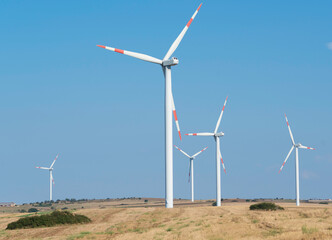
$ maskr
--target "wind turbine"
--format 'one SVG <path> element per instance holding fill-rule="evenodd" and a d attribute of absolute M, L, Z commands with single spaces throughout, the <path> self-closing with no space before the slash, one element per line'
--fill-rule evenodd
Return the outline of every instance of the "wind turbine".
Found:
<path fill-rule="evenodd" d="M 54 160 L 49 168 L 43 167 L 35 167 L 41 169 L 49 170 L 50 174 L 50 201 L 52 201 L 52 182 L 54 185 L 54 181 L 52 173 L 53 170 L 53 166 L 58 157 L 59 154 L 57 154 Z"/>
<path fill-rule="evenodd" d="M 174 145 L 175 148 L 177 149 L 190 159 L 189 174 L 189 182 L 190 180 L 190 176 L 191 178 L 191 194 L 192 202 L 194 202 L 194 176 L 193 178 L 194 172 L 193 161 L 195 158 L 197 156 L 209 147 L 206 147 L 202 150 L 191 156 L 190 156 L 185 152 L 181 149 Z"/>
<path fill-rule="evenodd" d="M 295 147 L 295 163 L 296 181 L 296 205 L 299 206 L 300 204 L 300 199 L 299 180 L 299 163 L 298 150 L 299 148 L 304 149 L 316 150 L 313 148 L 304 146 L 300 143 L 295 143 L 288 120 L 286 115 L 285 113 L 285 117 L 287 124 L 288 128 L 292 143 L 292 146 L 288 154 L 279 171 L 279 173 L 281 172 L 284 166 L 290 155 L 294 149 Z"/>
<path fill-rule="evenodd" d="M 165 80 L 165 189 L 165 204 L 166 208 L 173 208 L 173 151 L 172 144 L 173 146 L 172 123 L 172 110 L 176 123 L 177 129 L 179 133 L 181 140 L 181 136 L 175 109 L 174 102 L 172 93 L 171 72 L 171 67 L 177 65 L 180 61 L 174 57 L 170 58 L 180 43 L 192 22 L 199 10 L 202 4 L 200 5 L 191 18 L 182 31 L 173 43 L 163 59 L 163 60 L 144 54 L 129 51 L 106 46 L 100 45 L 96 45 L 99 47 L 136 58 L 149 62 L 161 65 L 163 72 Z"/>
<path fill-rule="evenodd" d="M 225 173 L 226 173 L 226 171 L 223 160 L 220 150 L 220 141 L 219 137 L 225 136 L 224 135 L 224 134 L 221 130 L 219 133 L 217 132 L 220 124 L 228 97 L 227 96 L 222 109 L 222 110 L 213 133 L 206 132 L 202 133 L 190 133 L 185 135 L 196 136 L 213 136 L 216 143 L 216 204 L 217 206 L 221 206 L 221 184 L 220 167 L 220 163 L 219 159 L 220 159 Z"/>

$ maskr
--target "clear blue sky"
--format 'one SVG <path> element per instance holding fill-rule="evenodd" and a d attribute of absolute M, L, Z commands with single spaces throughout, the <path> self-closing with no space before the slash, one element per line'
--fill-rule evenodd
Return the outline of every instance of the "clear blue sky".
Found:
<path fill-rule="evenodd" d="M 195 1 L 52 1 L 2 0 L 0 4 L 0 107 L 1 114 L 0 136 L 0 201 L 30 202 L 48 200 L 48 171 L 36 170 L 35 166 L 49 166 L 56 154 L 60 153 L 54 172 L 54 199 L 73 198 L 109 198 L 138 196 L 151 197 L 164 197 L 164 78 L 159 66 L 101 49 L 95 46 L 100 44 L 145 53 L 161 59 L 200 3 Z M 284 116 L 287 112 L 296 142 L 315 147 L 316 151 L 300 150 L 301 198 L 332 198 L 331 184 L 332 150 L 332 93 L 332 51 L 327 44 L 332 41 L 331 15 L 332 1 L 205 1 L 200 11 L 174 55 L 181 63 L 173 68 L 173 91 L 182 133 L 213 130 L 225 98 L 230 96 L 221 124 L 225 136 L 221 141 L 221 148 L 228 174 L 222 176 L 222 198 L 295 197 L 294 154 L 290 158 L 280 175 L 278 171 L 291 145 Z M 192 155 L 204 147 L 210 147 L 195 160 L 195 194 L 198 199 L 215 198 L 215 146 L 212 138 L 186 137 L 180 142 L 174 130 L 174 143 Z M 187 181 L 189 162 L 181 153 L 174 149 L 174 198 L 190 198 L 190 186 Z"/>

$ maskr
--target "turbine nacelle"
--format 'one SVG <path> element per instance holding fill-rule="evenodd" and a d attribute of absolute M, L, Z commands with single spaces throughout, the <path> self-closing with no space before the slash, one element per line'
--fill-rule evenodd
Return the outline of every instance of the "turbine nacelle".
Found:
<path fill-rule="evenodd" d="M 222 132 L 221 132 L 214 134 L 215 137 L 219 137 L 224 136 L 224 133 Z"/>
<path fill-rule="evenodd" d="M 162 66 L 171 66 L 178 65 L 179 61 L 176 57 L 172 57 L 171 59 L 165 60 L 162 62 Z"/>

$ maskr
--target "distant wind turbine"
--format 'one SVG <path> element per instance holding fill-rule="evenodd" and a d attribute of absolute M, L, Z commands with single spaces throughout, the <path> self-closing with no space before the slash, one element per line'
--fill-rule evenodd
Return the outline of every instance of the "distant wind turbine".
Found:
<path fill-rule="evenodd" d="M 281 172 L 284 166 L 290 155 L 294 149 L 295 147 L 295 163 L 296 181 L 296 205 L 299 206 L 300 204 L 300 199 L 299 180 L 299 163 L 298 150 L 299 148 L 304 149 L 316 150 L 313 148 L 304 146 L 300 143 L 295 143 L 288 120 L 286 115 L 285 113 L 285 117 L 287 124 L 290 136 L 292 142 L 292 146 L 288 154 L 279 171 L 279 173 Z"/>
<path fill-rule="evenodd" d="M 165 79 L 165 183 L 165 204 L 166 208 L 173 208 L 173 149 L 172 116 L 172 110 L 176 123 L 177 129 L 179 133 L 181 140 L 181 135 L 175 111 L 174 102 L 172 92 L 171 71 L 171 67 L 176 65 L 180 62 L 176 57 L 171 57 L 179 45 L 192 22 L 200 9 L 202 4 L 201 3 L 194 13 L 191 18 L 178 36 L 169 49 L 165 56 L 162 60 L 148 55 L 129 51 L 106 46 L 100 45 L 96 46 L 112 51 L 133 57 L 145 61 L 157 64 L 159 64 L 162 68 Z"/>
<path fill-rule="evenodd" d="M 191 176 L 191 194 L 192 202 L 194 202 L 194 171 L 193 160 L 201 153 L 209 147 L 206 147 L 202 150 L 191 156 L 189 155 L 181 149 L 174 145 L 175 148 L 177 149 L 186 156 L 190 159 L 189 174 L 189 182 Z"/>
<path fill-rule="evenodd" d="M 52 201 L 52 184 L 54 184 L 54 181 L 52 173 L 53 171 L 53 166 L 58 157 L 59 154 L 58 153 L 50 167 L 49 168 L 43 167 L 35 167 L 39 169 L 49 170 L 50 174 L 50 201 Z"/>
<path fill-rule="evenodd" d="M 219 159 L 220 159 L 225 173 L 226 173 L 226 171 L 223 160 L 220 150 L 220 141 L 219 137 L 221 137 L 225 135 L 222 131 L 218 133 L 218 130 L 223 114 L 227 101 L 228 97 L 227 96 L 222 109 L 222 110 L 213 133 L 203 132 L 205 133 L 190 133 L 185 135 L 196 136 L 213 136 L 216 143 L 216 206 L 221 206 L 221 184 L 220 167 L 220 163 Z"/>

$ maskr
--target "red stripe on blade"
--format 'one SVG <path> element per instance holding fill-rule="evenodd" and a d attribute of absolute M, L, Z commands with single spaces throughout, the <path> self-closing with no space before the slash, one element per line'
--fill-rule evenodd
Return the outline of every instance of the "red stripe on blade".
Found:
<path fill-rule="evenodd" d="M 97 46 L 103 48 L 107 48 L 105 46 L 101 45 L 97 45 Z"/>
<path fill-rule="evenodd" d="M 175 121 L 178 121 L 176 112 L 177 111 L 173 110 L 173 114 L 174 114 Z"/>
<path fill-rule="evenodd" d="M 193 136 L 197 136 L 197 133 L 193 133 Z"/>
<path fill-rule="evenodd" d="M 187 24 L 188 29 L 191 24 L 193 20 L 192 17 Z"/>
<path fill-rule="evenodd" d="M 197 10 L 198 11 L 199 11 L 202 5 L 202 3 L 201 3 Z"/>
<path fill-rule="evenodd" d="M 124 54 L 124 50 L 118 49 L 115 48 L 115 52 L 119 52 L 118 53 Z"/>

